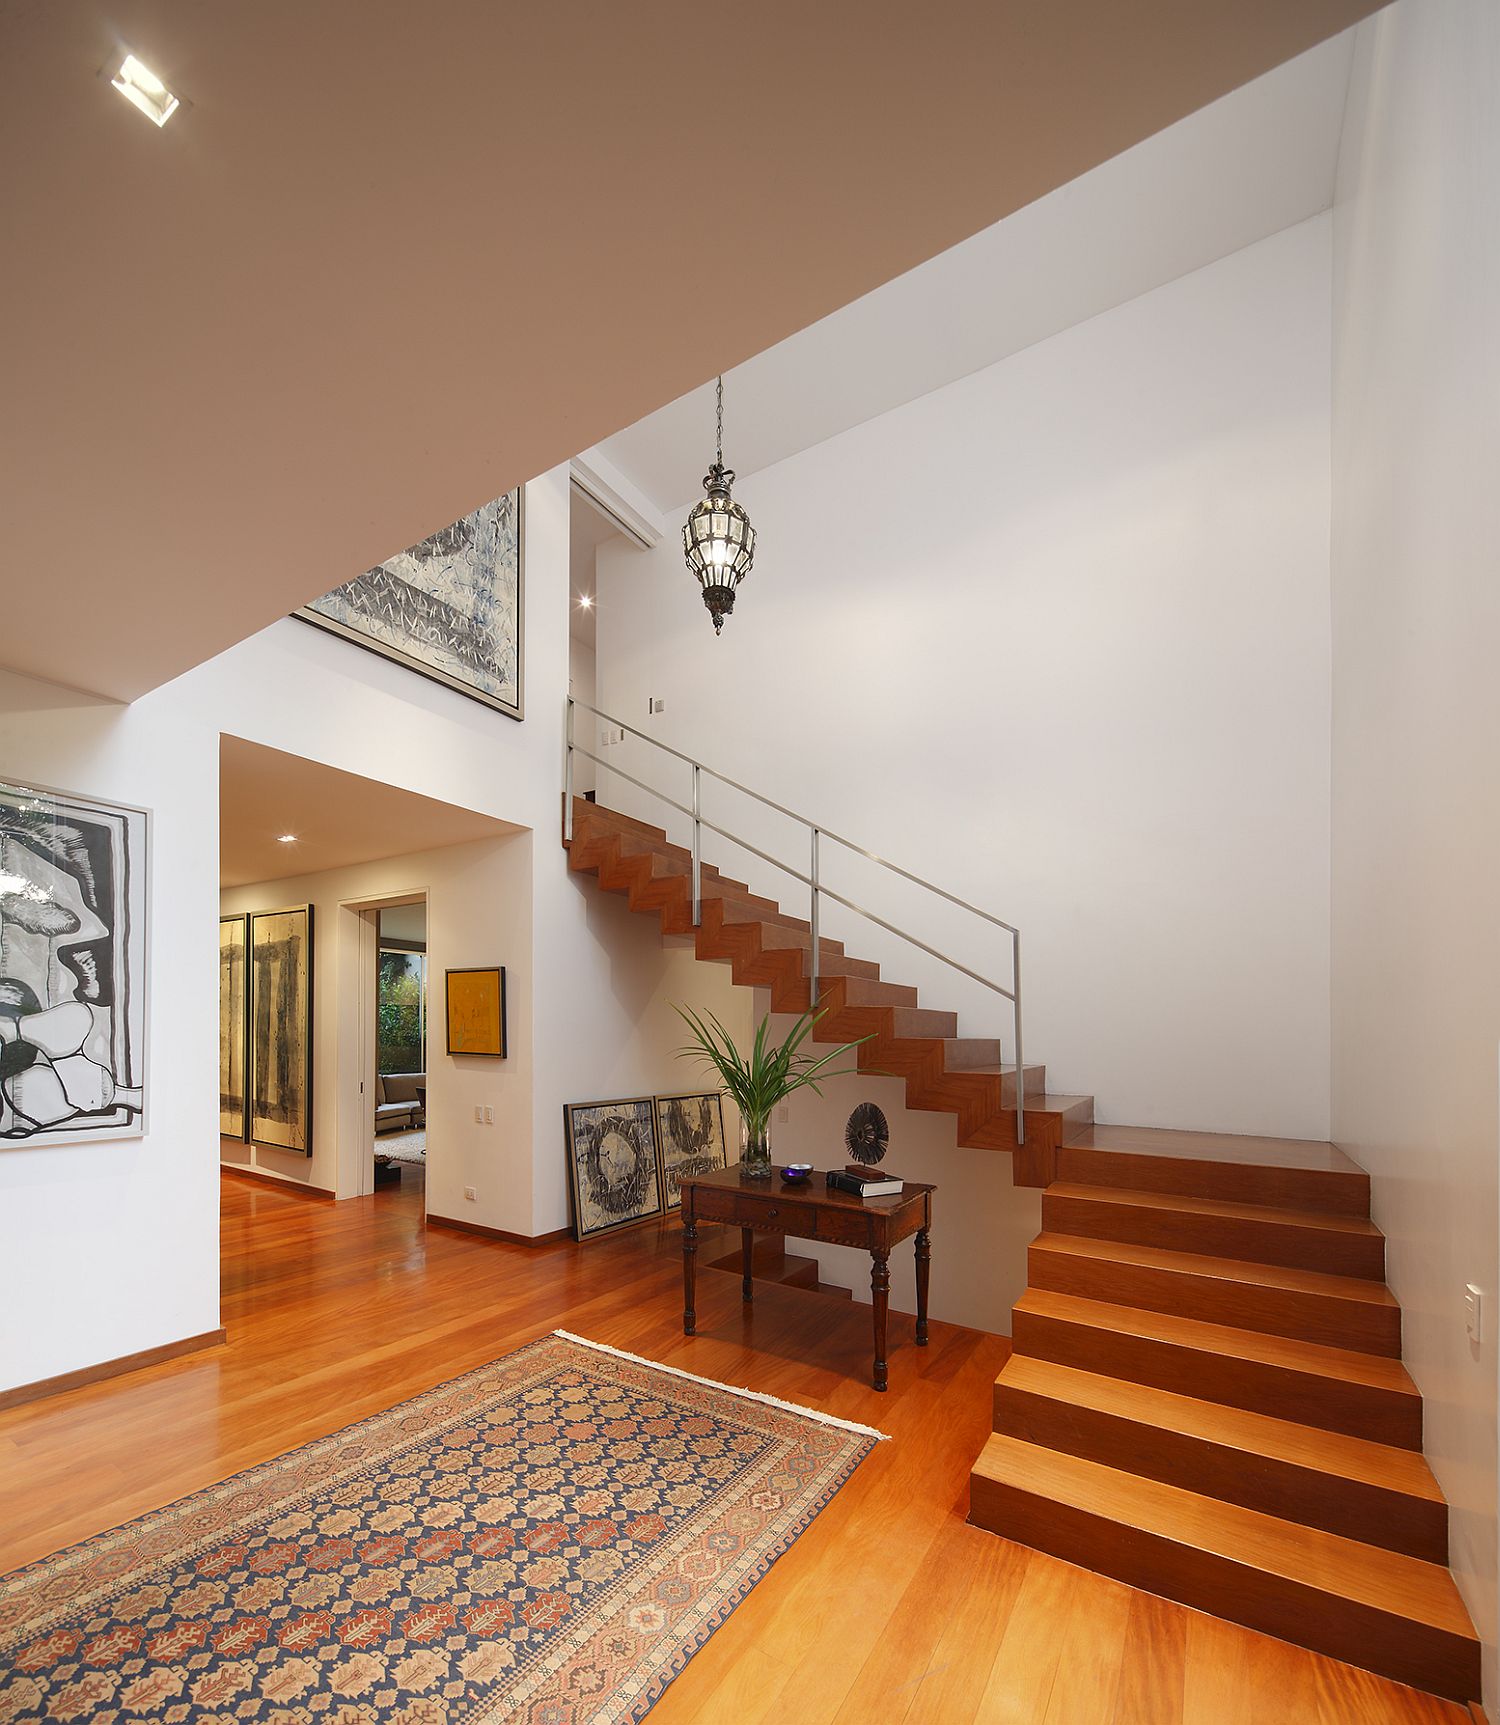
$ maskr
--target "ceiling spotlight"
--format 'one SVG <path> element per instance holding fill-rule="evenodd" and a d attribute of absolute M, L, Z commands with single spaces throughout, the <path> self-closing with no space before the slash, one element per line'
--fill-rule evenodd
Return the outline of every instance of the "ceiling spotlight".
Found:
<path fill-rule="evenodd" d="M 112 85 L 160 129 L 180 106 L 180 101 L 151 70 L 132 54 L 127 54 L 111 80 Z"/>
<path fill-rule="evenodd" d="M 284 844 L 289 844 L 297 841 L 297 835 L 292 833 L 286 833 L 278 836 L 277 842 Z"/>

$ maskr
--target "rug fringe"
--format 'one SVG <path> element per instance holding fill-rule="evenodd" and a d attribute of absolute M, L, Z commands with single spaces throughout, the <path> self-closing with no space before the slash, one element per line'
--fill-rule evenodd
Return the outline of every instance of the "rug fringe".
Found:
<path fill-rule="evenodd" d="M 655 1361 L 558 1328 L 551 1333 L 555 1336 L 602 1353 L 642 1365 L 678 1378 L 793 1413 L 823 1424 L 880 1441 L 891 1441 L 889 1435 L 874 1428 L 743 1387 L 734 1386 Z"/>

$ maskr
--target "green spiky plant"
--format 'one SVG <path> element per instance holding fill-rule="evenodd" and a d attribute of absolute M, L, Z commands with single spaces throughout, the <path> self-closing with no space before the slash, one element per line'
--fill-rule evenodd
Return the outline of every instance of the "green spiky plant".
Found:
<path fill-rule="evenodd" d="M 829 1009 L 811 1010 L 798 1017 L 781 1043 L 773 1045 L 769 1039 L 770 1015 L 761 1020 L 749 1051 L 742 1053 L 721 1021 L 712 1013 L 700 1014 L 687 1007 L 673 1006 L 693 1034 L 690 1043 L 676 1051 L 678 1058 L 695 1059 L 715 1071 L 722 1087 L 738 1107 L 746 1130 L 746 1173 L 769 1173 L 769 1126 L 774 1108 L 797 1089 L 808 1088 L 820 1096 L 822 1080 L 857 1072 L 857 1064 L 832 1070 L 832 1064 L 871 1038 L 863 1037 L 816 1056 L 802 1047 Z"/>

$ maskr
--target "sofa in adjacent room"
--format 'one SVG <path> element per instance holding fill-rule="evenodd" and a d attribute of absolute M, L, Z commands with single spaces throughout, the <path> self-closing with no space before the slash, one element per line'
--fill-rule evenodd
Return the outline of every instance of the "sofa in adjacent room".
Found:
<path fill-rule="evenodd" d="M 425 1127 L 425 1112 L 418 1094 L 419 1087 L 425 1092 L 426 1072 L 379 1075 L 376 1080 L 375 1127 L 377 1135 Z"/>

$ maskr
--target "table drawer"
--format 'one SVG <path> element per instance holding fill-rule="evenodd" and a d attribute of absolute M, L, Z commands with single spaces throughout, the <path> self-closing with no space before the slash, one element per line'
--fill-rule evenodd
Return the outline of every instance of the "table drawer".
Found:
<path fill-rule="evenodd" d="M 813 1205 L 785 1200 L 773 1191 L 764 1196 L 698 1186 L 694 1191 L 693 1207 L 698 1220 L 722 1222 L 764 1231 L 798 1233 L 812 1238 L 816 1227 L 817 1211 Z"/>
<path fill-rule="evenodd" d="M 867 1248 L 871 1245 L 874 1219 L 871 1215 L 857 1211 L 823 1210 L 817 1216 L 817 1238 L 839 1244 Z"/>

